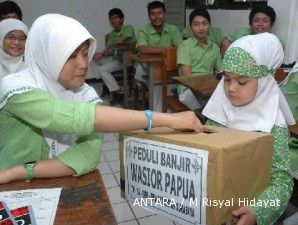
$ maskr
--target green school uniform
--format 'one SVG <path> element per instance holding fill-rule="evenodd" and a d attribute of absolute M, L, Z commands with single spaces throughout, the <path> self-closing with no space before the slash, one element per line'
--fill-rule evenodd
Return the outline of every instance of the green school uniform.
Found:
<path fill-rule="evenodd" d="M 282 91 L 290 107 L 294 117 L 297 122 L 298 120 L 298 71 L 296 72 L 288 74 L 289 78 L 282 88 Z M 289 142 L 290 157 L 292 170 L 298 170 L 298 139 L 294 137 L 290 137 Z"/>
<path fill-rule="evenodd" d="M 196 38 L 192 37 L 182 42 L 182 44 L 178 47 L 177 56 L 177 65 L 186 65 L 192 68 L 192 74 L 196 75 L 209 74 L 213 74 L 214 70 L 220 69 L 222 60 L 220 50 L 218 46 L 207 38 L 207 45 L 203 46 Z M 187 88 L 181 85 L 178 85 L 178 93 L 184 92 Z"/>
<path fill-rule="evenodd" d="M 220 28 L 216 27 L 210 26 L 208 31 L 207 38 L 208 38 L 213 42 L 219 46 L 217 47 L 221 47 L 221 45 L 222 41 L 225 39 L 225 36 Z M 194 35 L 192 31 L 190 26 L 186 26 L 182 33 L 182 37 L 183 39 L 187 39 L 191 37 L 194 37 Z"/>
<path fill-rule="evenodd" d="M 134 28 L 130 25 L 122 25 L 121 29 L 119 32 L 115 29 L 111 32 L 108 35 L 107 40 L 107 44 L 108 46 L 116 44 L 120 39 L 127 38 L 126 43 L 131 44 L 135 43 L 136 41 L 135 33 L 134 32 Z M 123 61 L 123 54 L 120 53 L 116 51 L 115 51 L 111 53 L 113 54 L 114 52 L 113 58 L 118 61 L 121 62 Z"/>
<path fill-rule="evenodd" d="M 290 162 L 288 152 L 288 129 L 274 126 L 270 132 L 274 135 L 273 154 L 272 163 L 271 178 L 271 182 L 269 186 L 257 197 L 256 201 L 265 202 L 263 201 L 273 202 L 279 199 L 279 204 L 272 206 L 265 206 L 257 205 L 252 206 L 256 219 L 258 225 L 267 225 L 272 224 L 279 218 L 286 208 L 292 192 L 293 182 L 289 169 L 290 169 Z M 223 127 L 224 126 L 212 120 L 208 120 L 206 125 Z"/>
<path fill-rule="evenodd" d="M 71 146 L 57 157 L 61 162 L 75 171 L 78 176 L 89 172 L 95 169 L 100 159 L 102 134 L 98 133 L 93 133 L 94 129 L 95 115 L 95 104 L 87 103 L 71 103 L 59 100 L 45 92 L 35 88 L 34 90 L 12 96 L 8 101 L 5 106 L 0 112 L 0 169 L 6 169 L 31 161 L 38 161 L 48 159 L 49 154 L 49 150 L 43 136 L 43 131 L 47 131 L 61 133 L 70 133 L 75 134 L 78 138 L 73 146 Z"/>
<path fill-rule="evenodd" d="M 253 35 L 254 34 L 251 29 L 252 28 L 245 27 L 241 27 L 243 28 L 238 28 L 234 33 L 233 35 L 227 37 L 228 39 L 231 43 L 237 40 L 242 37 L 249 35 Z M 278 37 L 278 38 L 281 43 L 284 48 L 285 46 L 285 45 L 283 41 Z"/>
<path fill-rule="evenodd" d="M 169 48 L 174 46 L 178 46 L 182 41 L 182 38 L 180 32 L 176 26 L 165 23 L 163 29 L 161 33 L 158 33 L 154 27 L 150 24 L 148 24 L 142 27 L 139 31 L 137 37 L 137 47 L 142 46 L 149 46 L 156 47 Z"/>

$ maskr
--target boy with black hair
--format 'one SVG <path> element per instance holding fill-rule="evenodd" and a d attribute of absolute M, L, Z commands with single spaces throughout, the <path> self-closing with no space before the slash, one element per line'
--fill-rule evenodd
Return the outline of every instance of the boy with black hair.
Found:
<path fill-rule="evenodd" d="M 108 13 L 110 25 L 114 28 L 107 36 L 105 49 L 101 52 L 94 53 L 93 59 L 99 64 L 99 67 L 91 63 L 91 70 L 100 76 L 107 87 L 109 91 L 112 96 L 112 100 L 110 102 L 111 106 L 121 102 L 123 99 L 123 93 L 121 93 L 119 85 L 111 73 L 114 71 L 123 70 L 123 54 L 122 54 L 116 50 L 115 45 L 123 43 L 134 44 L 136 40 L 133 27 L 130 25 L 124 25 L 124 14 L 121 9 L 117 8 L 113 8 Z M 106 94 L 105 91 L 102 96 Z"/>
<path fill-rule="evenodd" d="M 164 3 L 158 1 L 154 1 L 149 3 L 147 7 L 148 11 L 148 15 L 150 22 L 142 27 L 139 31 L 137 37 L 137 48 L 139 53 L 158 54 L 162 53 L 165 49 L 177 46 L 182 42 L 182 38 L 180 32 L 176 26 L 165 23 L 165 19 L 166 11 Z M 149 69 L 147 65 L 142 64 L 138 64 L 136 69 L 135 78 L 137 81 L 146 83 L 146 79 L 143 77 L 149 74 Z M 155 86 L 154 95 L 154 110 L 161 111 L 162 106 L 161 89 L 159 86 Z"/>
<path fill-rule="evenodd" d="M 15 2 L 7 0 L 0 3 L 0 21 L 1 21 L 8 18 L 13 18 L 17 19 L 22 20 L 22 13 L 20 8 Z"/>

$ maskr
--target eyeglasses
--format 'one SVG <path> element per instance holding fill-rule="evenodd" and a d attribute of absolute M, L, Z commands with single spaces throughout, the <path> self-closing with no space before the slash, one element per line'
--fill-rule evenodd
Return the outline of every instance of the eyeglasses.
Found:
<path fill-rule="evenodd" d="M 5 40 L 6 39 L 10 41 L 16 41 L 17 40 L 22 43 L 25 43 L 27 38 L 28 37 L 24 36 L 17 37 L 13 35 L 9 35 L 5 36 Z"/>

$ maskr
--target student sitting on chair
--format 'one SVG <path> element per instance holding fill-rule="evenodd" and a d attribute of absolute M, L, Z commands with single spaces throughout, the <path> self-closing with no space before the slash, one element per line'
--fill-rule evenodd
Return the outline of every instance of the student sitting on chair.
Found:
<path fill-rule="evenodd" d="M 260 34 L 258 33 L 270 32 L 275 22 L 276 18 L 276 14 L 273 8 L 269 6 L 259 5 L 261 6 L 257 6 L 252 9 L 249 15 L 249 23 L 250 27 L 245 27 L 239 28 L 235 31 L 233 35 L 229 36 L 228 38 L 230 42 L 233 42 L 242 37 L 247 35 Z"/>
<path fill-rule="evenodd" d="M 177 64 L 179 67 L 179 72 L 181 76 L 197 75 L 210 74 L 212 75 L 214 71 L 219 69 L 221 65 L 221 56 L 219 47 L 213 42 L 209 39 L 208 32 L 210 25 L 211 20 L 208 11 L 204 8 L 196 8 L 190 15 L 189 19 L 189 23 L 194 34 L 194 36 L 186 40 L 179 46 L 177 54 Z M 179 85 L 177 86 L 178 92 L 180 102 L 192 110 L 204 107 L 199 102 L 190 89 L 187 89 L 185 86 Z"/>
<path fill-rule="evenodd" d="M 150 23 L 142 27 L 139 31 L 137 37 L 137 47 L 139 53 L 152 54 L 160 54 L 167 48 L 176 47 L 182 42 L 182 38 L 180 32 L 176 26 L 168 24 L 165 21 L 166 11 L 164 3 L 157 1 L 153 1 L 148 4 L 148 15 Z M 137 64 L 135 78 L 137 81 L 146 83 L 147 78 L 146 80 L 145 76 L 149 74 L 149 69 L 147 65 L 141 64 Z M 162 98 L 161 89 L 159 86 L 155 86 L 154 91 L 154 111 L 162 111 Z"/>
<path fill-rule="evenodd" d="M 229 40 L 227 38 L 222 31 L 221 28 L 213 26 L 210 25 L 208 30 L 207 37 L 213 42 L 218 45 L 218 46 L 221 50 L 222 54 L 225 52 L 230 44 Z M 182 32 L 182 38 L 185 40 L 189 38 L 194 37 L 194 33 L 190 25 L 186 27 L 185 27 L 183 31 Z M 197 8 L 201 8 L 205 6 L 201 5 L 199 5 L 201 6 Z"/>
<path fill-rule="evenodd" d="M 115 47 L 116 44 L 121 44 L 125 43 L 130 44 L 134 44 L 136 40 L 134 30 L 132 26 L 123 24 L 124 20 L 124 15 L 121 9 L 114 8 L 109 11 L 109 20 L 111 25 L 114 29 L 107 36 L 107 45 L 103 51 L 95 53 L 93 58 L 100 66 L 91 64 L 91 70 L 95 74 L 99 74 L 109 91 L 112 96 L 112 100 L 110 102 L 111 106 L 121 102 L 123 99 L 123 93 L 121 93 L 120 87 L 114 77 L 111 73 L 123 69 L 123 54 L 117 51 Z M 107 93 L 103 90 L 102 97 Z"/>
<path fill-rule="evenodd" d="M 0 24 L 0 81 L 4 77 L 9 74 L 14 73 L 20 70 L 24 67 L 24 54 L 25 44 L 27 36 L 28 30 L 27 26 L 21 21 L 17 19 L 10 18 L 1 21 Z"/>

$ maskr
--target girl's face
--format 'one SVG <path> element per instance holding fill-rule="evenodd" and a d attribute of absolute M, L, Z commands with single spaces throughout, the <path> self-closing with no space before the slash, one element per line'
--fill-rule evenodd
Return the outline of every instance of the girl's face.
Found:
<path fill-rule="evenodd" d="M 89 41 L 85 41 L 73 52 L 64 65 L 62 69 L 58 78 L 59 81 L 61 85 L 67 89 L 73 89 L 81 87 L 84 84 L 86 75 L 88 68 L 89 63 L 88 61 L 88 57 Z"/>
<path fill-rule="evenodd" d="M 258 82 L 257 78 L 253 78 L 241 76 L 234 74 L 225 73 L 224 76 L 224 87 L 225 93 L 228 99 L 231 101 L 232 105 L 237 106 L 244 106 L 252 102 L 255 97 L 257 92 Z"/>
<path fill-rule="evenodd" d="M 9 55 L 15 57 L 20 56 L 24 54 L 25 46 L 25 44 L 27 37 L 22 30 L 15 30 L 6 34 L 4 38 L 3 47 L 4 52 Z"/>
<path fill-rule="evenodd" d="M 191 28 L 196 38 L 205 38 L 208 32 L 209 26 L 210 25 L 208 20 L 204 17 L 200 16 L 195 16 L 191 24 Z"/>
<path fill-rule="evenodd" d="M 259 12 L 260 13 L 256 13 L 252 20 L 251 27 L 253 33 L 256 34 L 267 32 L 270 32 L 271 26 L 271 21 L 270 17 L 263 13 Z"/>

